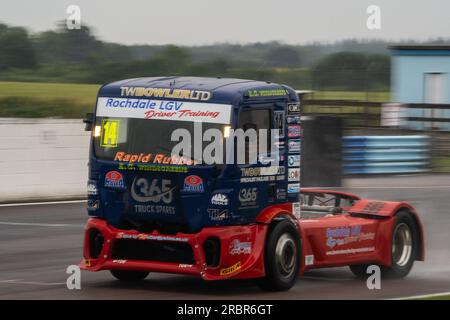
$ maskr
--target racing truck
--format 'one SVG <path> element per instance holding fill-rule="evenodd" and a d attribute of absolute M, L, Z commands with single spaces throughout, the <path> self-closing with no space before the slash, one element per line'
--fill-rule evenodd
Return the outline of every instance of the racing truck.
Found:
<path fill-rule="evenodd" d="M 205 280 L 254 279 L 263 289 L 278 291 L 291 289 L 298 277 L 312 269 L 347 265 L 357 277 L 367 277 L 367 266 L 378 265 L 383 277 L 406 277 L 416 260 L 423 261 L 425 256 L 423 228 L 415 209 L 409 203 L 365 199 L 353 194 L 325 189 L 301 188 L 301 144 L 303 137 L 301 122 L 301 107 L 297 92 L 288 86 L 268 82 L 238 79 L 187 77 L 152 77 L 123 80 L 104 85 L 99 89 L 94 113 L 88 114 L 85 120 L 86 130 L 91 131 L 87 204 L 88 221 L 85 230 L 82 269 L 92 271 L 108 270 L 120 281 L 142 281 L 151 272 L 195 275 Z M 237 142 L 237 132 L 244 133 L 244 143 Z M 251 131 L 256 134 L 256 139 L 245 134 Z"/>

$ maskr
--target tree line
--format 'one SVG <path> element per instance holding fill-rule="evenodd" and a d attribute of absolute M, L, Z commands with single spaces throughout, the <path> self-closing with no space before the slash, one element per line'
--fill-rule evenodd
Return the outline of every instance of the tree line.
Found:
<path fill-rule="evenodd" d="M 61 22 L 55 30 L 31 34 L 24 28 L 0 24 L 0 80 L 54 82 L 93 83 L 104 83 L 125 78 L 149 76 L 175 75 L 212 76 L 247 78 L 285 83 L 297 89 L 332 90 L 385 90 L 389 89 L 390 65 L 387 44 L 381 41 L 363 41 L 349 40 L 331 45 L 315 44 L 296 46 L 273 42 L 242 45 L 230 44 L 221 44 L 197 47 L 190 47 L 170 45 L 138 45 L 130 46 L 100 41 L 86 25 L 77 30 L 67 30 Z"/>

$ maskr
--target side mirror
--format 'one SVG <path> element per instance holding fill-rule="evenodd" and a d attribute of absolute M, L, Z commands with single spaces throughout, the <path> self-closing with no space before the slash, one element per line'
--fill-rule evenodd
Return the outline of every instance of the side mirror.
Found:
<path fill-rule="evenodd" d="M 87 113 L 84 119 L 83 118 L 83 123 L 85 123 L 85 131 L 92 131 L 94 120 L 94 113 Z"/>

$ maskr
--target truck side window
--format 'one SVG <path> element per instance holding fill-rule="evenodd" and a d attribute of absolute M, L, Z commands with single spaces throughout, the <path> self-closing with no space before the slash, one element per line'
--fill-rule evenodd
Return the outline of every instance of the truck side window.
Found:
<path fill-rule="evenodd" d="M 239 124 L 238 128 L 245 130 L 252 129 L 256 130 L 258 142 L 262 139 L 266 139 L 268 152 L 270 151 L 270 145 L 271 139 L 270 135 L 272 126 L 271 125 L 271 110 L 267 109 L 249 109 L 245 110 L 242 110 L 239 117 Z M 246 141 L 245 148 L 245 158 L 248 162 L 250 152 L 254 152 L 258 155 L 258 144 L 251 144 Z M 260 129 L 266 129 L 266 134 L 261 134 Z"/>

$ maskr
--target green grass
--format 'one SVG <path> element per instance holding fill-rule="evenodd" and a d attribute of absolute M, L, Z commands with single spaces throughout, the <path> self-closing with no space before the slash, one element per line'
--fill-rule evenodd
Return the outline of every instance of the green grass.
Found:
<path fill-rule="evenodd" d="M 440 156 L 442 157 L 433 157 L 431 163 L 432 161 L 432 166 L 433 172 L 450 172 L 450 157 L 444 157 Z"/>
<path fill-rule="evenodd" d="M 445 295 L 443 296 L 432 296 L 424 298 L 418 299 L 416 300 L 450 300 L 450 295 Z"/>
<path fill-rule="evenodd" d="M 83 118 L 86 112 L 91 112 L 95 103 L 96 95 L 100 85 L 86 84 L 50 83 L 24 82 L 14 82 L 0 81 L 0 117 L 50 117 Z M 350 100 L 389 101 L 389 92 L 372 92 L 367 94 L 363 92 L 337 91 L 322 91 L 320 92 L 315 92 L 308 98 L 321 99 L 341 99 Z M 349 112 L 361 112 L 361 108 L 356 107 L 345 111 Z"/>
<path fill-rule="evenodd" d="M 390 91 L 376 92 L 369 92 L 347 91 L 317 91 L 307 95 L 309 96 L 305 98 L 318 99 L 343 100 L 354 100 L 363 101 L 384 102 L 390 102 Z"/>
<path fill-rule="evenodd" d="M 69 84 L 47 83 L 19 82 L 0 82 L 0 117 L 54 117 L 81 118 L 88 112 L 92 111 L 94 106 L 97 92 L 100 86 L 88 84 Z"/>

